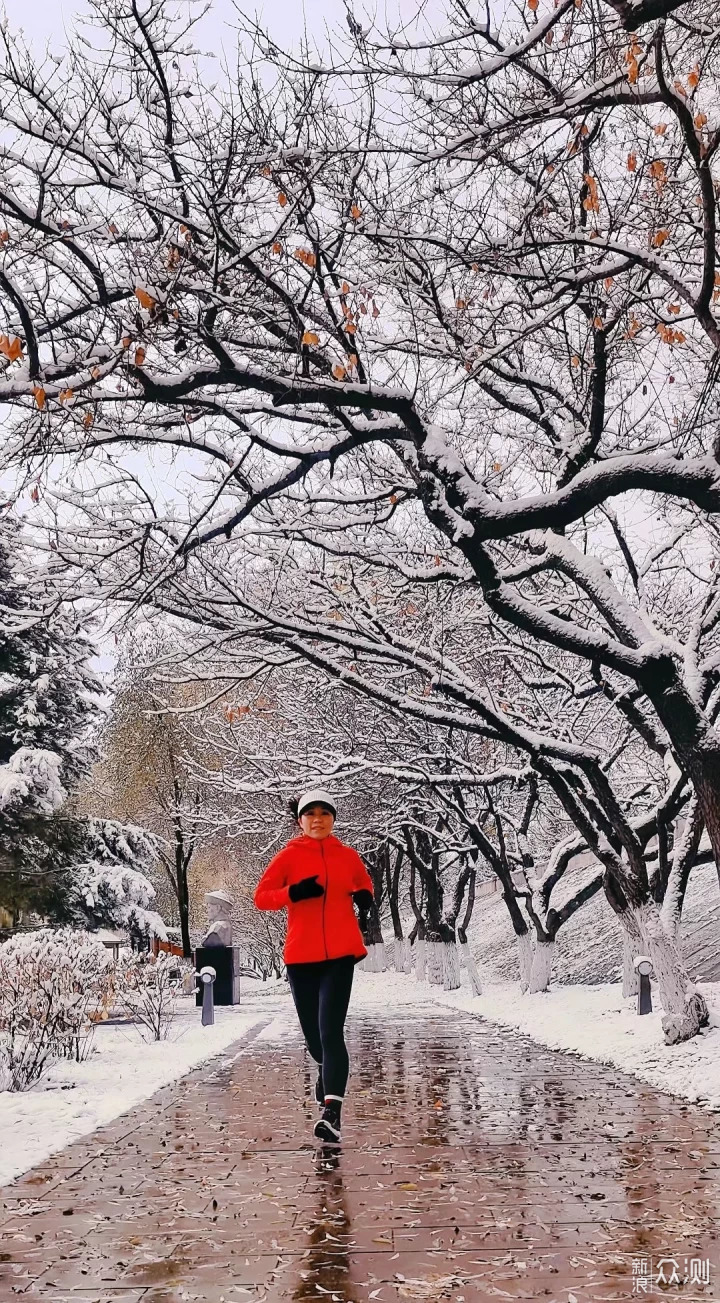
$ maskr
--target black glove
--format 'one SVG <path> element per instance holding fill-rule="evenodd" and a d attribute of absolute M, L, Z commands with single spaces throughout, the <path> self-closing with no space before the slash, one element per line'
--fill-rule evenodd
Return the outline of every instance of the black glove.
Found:
<path fill-rule="evenodd" d="M 324 893 L 324 889 L 317 881 L 318 875 L 316 874 L 305 878 L 289 887 L 288 892 L 290 900 L 294 903 L 307 899 L 321 897 Z"/>
<path fill-rule="evenodd" d="M 372 906 L 374 898 L 372 892 L 367 889 L 361 889 L 351 894 L 352 898 L 358 909 L 361 915 L 366 915 Z"/>

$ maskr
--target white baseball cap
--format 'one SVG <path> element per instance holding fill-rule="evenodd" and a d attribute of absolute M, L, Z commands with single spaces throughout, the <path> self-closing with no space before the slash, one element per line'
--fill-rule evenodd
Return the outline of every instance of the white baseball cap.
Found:
<path fill-rule="evenodd" d="M 306 810 L 315 805 L 322 805 L 328 808 L 335 817 L 337 813 L 337 808 L 334 799 L 330 796 L 328 792 L 322 789 L 312 789 L 303 794 L 298 801 L 298 820 Z"/>

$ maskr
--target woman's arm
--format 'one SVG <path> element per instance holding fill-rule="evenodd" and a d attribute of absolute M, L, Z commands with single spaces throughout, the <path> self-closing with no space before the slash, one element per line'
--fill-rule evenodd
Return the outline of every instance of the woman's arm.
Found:
<path fill-rule="evenodd" d="M 354 863 L 352 882 L 352 894 L 360 892 L 369 893 L 374 898 L 373 884 L 365 865 L 358 853 L 353 851 Z"/>
<path fill-rule="evenodd" d="M 287 907 L 289 900 L 289 890 L 287 881 L 289 856 L 287 846 L 271 860 L 264 873 L 254 893 L 254 904 L 258 909 L 266 911 L 276 911 Z"/>

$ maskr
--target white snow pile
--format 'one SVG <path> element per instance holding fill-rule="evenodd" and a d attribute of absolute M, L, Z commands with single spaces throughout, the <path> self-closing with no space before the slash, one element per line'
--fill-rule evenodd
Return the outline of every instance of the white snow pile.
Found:
<path fill-rule="evenodd" d="M 11 812 L 25 803 L 42 815 L 52 815 L 64 804 L 67 794 L 60 780 L 61 757 L 52 751 L 22 746 L 14 753 L 8 762 L 0 766 L 0 811 Z"/>

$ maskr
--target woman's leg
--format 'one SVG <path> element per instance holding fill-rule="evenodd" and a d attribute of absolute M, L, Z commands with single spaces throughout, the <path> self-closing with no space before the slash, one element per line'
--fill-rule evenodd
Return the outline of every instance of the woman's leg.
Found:
<path fill-rule="evenodd" d="M 320 1067 L 323 1061 L 323 1047 L 321 1038 L 319 1015 L 321 970 L 325 965 L 312 963 L 287 965 L 288 980 L 302 1031 L 310 1054 Z"/>
<path fill-rule="evenodd" d="M 340 1099 L 344 1097 L 349 1071 L 349 1059 L 344 1037 L 344 1026 L 350 999 L 356 962 L 352 956 L 343 959 L 329 961 L 324 965 L 319 984 L 319 1028 L 322 1047 L 323 1079 L 325 1095 Z"/>

